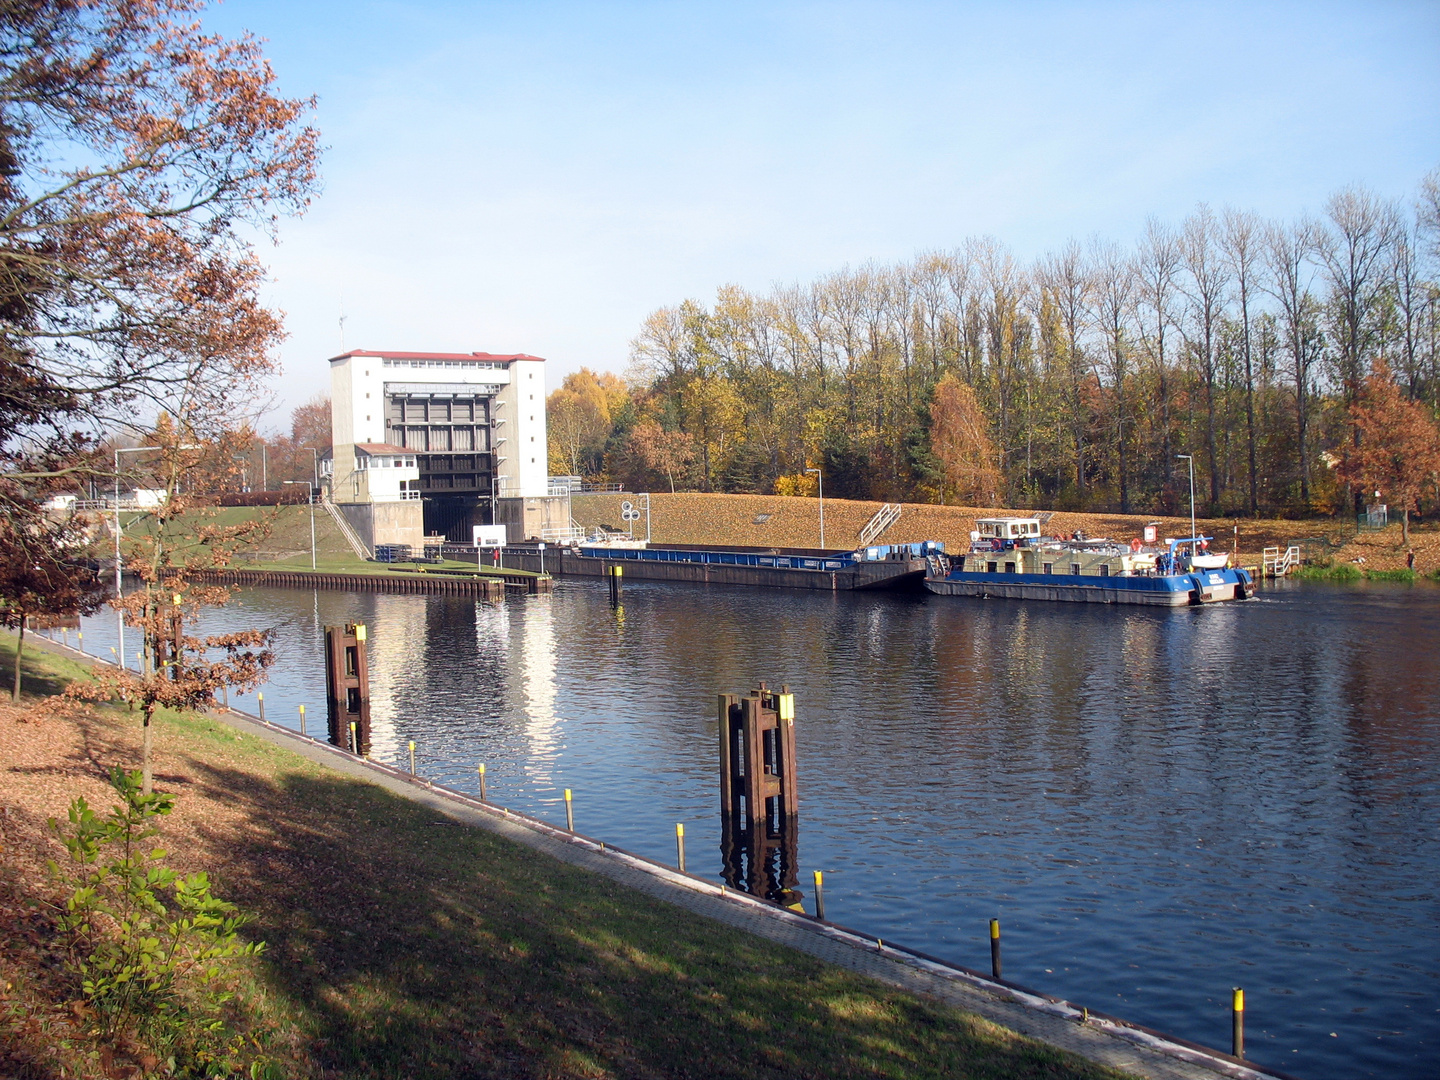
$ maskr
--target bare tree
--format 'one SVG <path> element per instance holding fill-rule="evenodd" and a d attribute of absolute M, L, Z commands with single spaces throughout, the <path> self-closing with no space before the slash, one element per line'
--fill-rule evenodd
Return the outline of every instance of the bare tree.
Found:
<path fill-rule="evenodd" d="M 1094 285 L 1092 296 L 1094 320 L 1104 341 L 1114 392 L 1115 439 L 1120 513 L 1129 513 L 1127 445 L 1126 385 L 1129 374 L 1129 358 L 1131 349 L 1129 316 L 1133 306 L 1135 283 L 1132 267 L 1116 243 L 1098 241 L 1093 245 Z"/>
<path fill-rule="evenodd" d="M 1251 310 L 1261 271 L 1262 225 L 1253 213 L 1226 208 L 1223 215 L 1223 229 L 1220 241 L 1224 257 L 1235 284 L 1235 295 L 1239 305 L 1245 400 L 1249 513 L 1258 514 L 1258 471 L 1256 442 L 1255 381 L 1252 351 Z"/>
<path fill-rule="evenodd" d="M 1037 269 L 1036 276 L 1040 287 L 1054 307 L 1063 340 L 1066 407 L 1071 442 L 1074 446 L 1077 494 L 1083 502 L 1086 489 L 1086 460 L 1088 415 L 1082 387 L 1090 376 L 1090 365 L 1081 340 L 1093 288 L 1091 273 L 1078 243 L 1072 239 L 1060 251 L 1046 256 Z"/>
<path fill-rule="evenodd" d="M 1181 247 L 1186 274 L 1184 291 L 1189 299 L 1191 353 L 1198 363 L 1205 392 L 1206 421 L 1205 440 L 1212 510 L 1219 508 L 1221 492 L 1217 452 L 1216 377 L 1216 340 L 1223 312 L 1224 292 L 1228 284 L 1227 268 L 1221 256 L 1215 218 L 1208 206 L 1201 204 L 1193 215 L 1185 222 Z"/>
<path fill-rule="evenodd" d="M 1309 290 L 1314 273 L 1311 261 L 1316 242 L 1316 227 L 1307 220 L 1288 226 L 1272 226 L 1266 231 L 1265 258 L 1269 274 L 1266 289 L 1280 305 L 1285 343 L 1290 356 L 1294 381 L 1297 441 L 1302 499 L 1308 509 L 1310 498 L 1310 458 L 1308 446 L 1310 373 L 1319 356 L 1317 317 L 1319 308 Z"/>
<path fill-rule="evenodd" d="M 1173 470 L 1172 428 L 1170 414 L 1169 364 L 1166 350 L 1167 335 L 1175 320 L 1174 306 L 1178 289 L 1177 277 L 1181 263 L 1181 243 L 1172 230 L 1152 217 L 1147 219 L 1145 233 L 1134 261 L 1135 295 L 1145 332 L 1142 338 L 1156 373 L 1158 414 L 1156 420 L 1161 436 L 1161 474 L 1163 486 L 1168 489 L 1172 484 Z"/>

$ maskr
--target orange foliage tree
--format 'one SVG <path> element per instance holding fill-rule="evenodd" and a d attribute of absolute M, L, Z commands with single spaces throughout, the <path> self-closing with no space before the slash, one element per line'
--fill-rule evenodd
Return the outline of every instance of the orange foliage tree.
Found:
<path fill-rule="evenodd" d="M 963 504 L 987 506 L 996 504 L 1001 479 L 996 451 L 988 432 L 988 422 L 971 388 L 948 372 L 937 384 L 931 406 L 931 448 L 942 467 L 942 504 L 950 494 Z"/>
<path fill-rule="evenodd" d="M 1402 510 L 1402 543 L 1409 545 L 1409 512 L 1418 509 L 1420 495 L 1440 477 L 1440 428 L 1423 405 L 1405 398 L 1384 361 L 1379 361 L 1348 413 L 1358 435 L 1358 444 L 1349 440 L 1336 449 L 1338 475 L 1343 481 L 1362 491 L 1377 491 Z"/>

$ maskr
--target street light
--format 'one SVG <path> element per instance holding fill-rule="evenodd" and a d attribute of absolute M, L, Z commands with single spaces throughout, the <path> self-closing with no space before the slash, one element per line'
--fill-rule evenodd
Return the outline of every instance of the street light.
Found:
<path fill-rule="evenodd" d="M 1195 516 L 1194 478 L 1193 463 L 1193 455 L 1176 455 L 1177 459 L 1186 459 L 1189 467 L 1191 534 L 1192 539 L 1197 536 Z"/>
<path fill-rule="evenodd" d="M 307 501 L 309 505 L 312 561 L 312 571 L 316 570 L 316 541 L 313 498 L 314 490 L 313 484 L 308 481 L 283 481 L 283 485 L 297 485 L 304 484 L 307 488 Z"/>
<path fill-rule="evenodd" d="M 820 536 L 819 545 L 822 550 L 825 548 L 823 490 L 823 475 L 820 468 L 807 468 L 804 473 L 809 474 L 813 473 L 817 476 L 819 499 L 819 526 Z"/>

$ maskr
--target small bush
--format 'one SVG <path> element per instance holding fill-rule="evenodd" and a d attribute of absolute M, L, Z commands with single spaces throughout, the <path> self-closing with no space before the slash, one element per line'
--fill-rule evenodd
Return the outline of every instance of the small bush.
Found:
<path fill-rule="evenodd" d="M 1293 577 L 1309 580 L 1319 580 L 1345 582 L 1360 580 L 1363 576 L 1361 570 L 1352 564 L 1343 563 L 1331 565 L 1315 565 L 1298 567 L 1293 572 Z"/>
<path fill-rule="evenodd" d="M 1416 573 L 1413 569 L 1402 568 L 1390 570 L 1367 570 L 1365 575 L 1369 580 L 1382 581 L 1413 582 L 1418 578 Z"/>
<path fill-rule="evenodd" d="M 235 1040 L 227 1038 L 220 1008 L 233 996 L 220 980 L 223 965 L 231 959 L 260 953 L 264 943 L 240 943 L 236 933 L 248 919 L 235 906 L 212 895 L 205 872 L 182 876 L 162 863 L 167 853 L 144 843 L 158 834 L 154 819 L 172 812 L 174 797 L 163 793 L 142 794 L 142 773 L 114 768 L 109 779 L 123 801 L 102 817 L 80 797 L 71 802 L 67 825 L 51 819 L 50 826 L 71 855 L 67 868 L 50 862 L 51 873 L 69 892 L 56 918 L 64 939 L 67 970 L 77 981 L 91 1033 L 110 1045 L 146 1047 L 136 1058 L 144 1071 L 163 1066 L 172 1075 L 227 1075 L 238 1065 L 231 1052 Z"/>

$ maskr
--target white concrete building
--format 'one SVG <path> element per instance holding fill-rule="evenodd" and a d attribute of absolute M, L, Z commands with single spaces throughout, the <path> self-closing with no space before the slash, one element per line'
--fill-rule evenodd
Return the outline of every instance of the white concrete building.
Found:
<path fill-rule="evenodd" d="M 551 494 L 547 481 L 547 450 L 543 359 L 523 354 L 431 353 L 356 350 L 331 358 L 333 454 L 330 495 L 372 549 L 376 543 L 420 544 L 424 535 L 442 534 L 454 542 L 469 543 L 473 524 L 505 523 L 510 542 L 542 537 L 548 529 L 569 524 L 569 500 Z"/>

